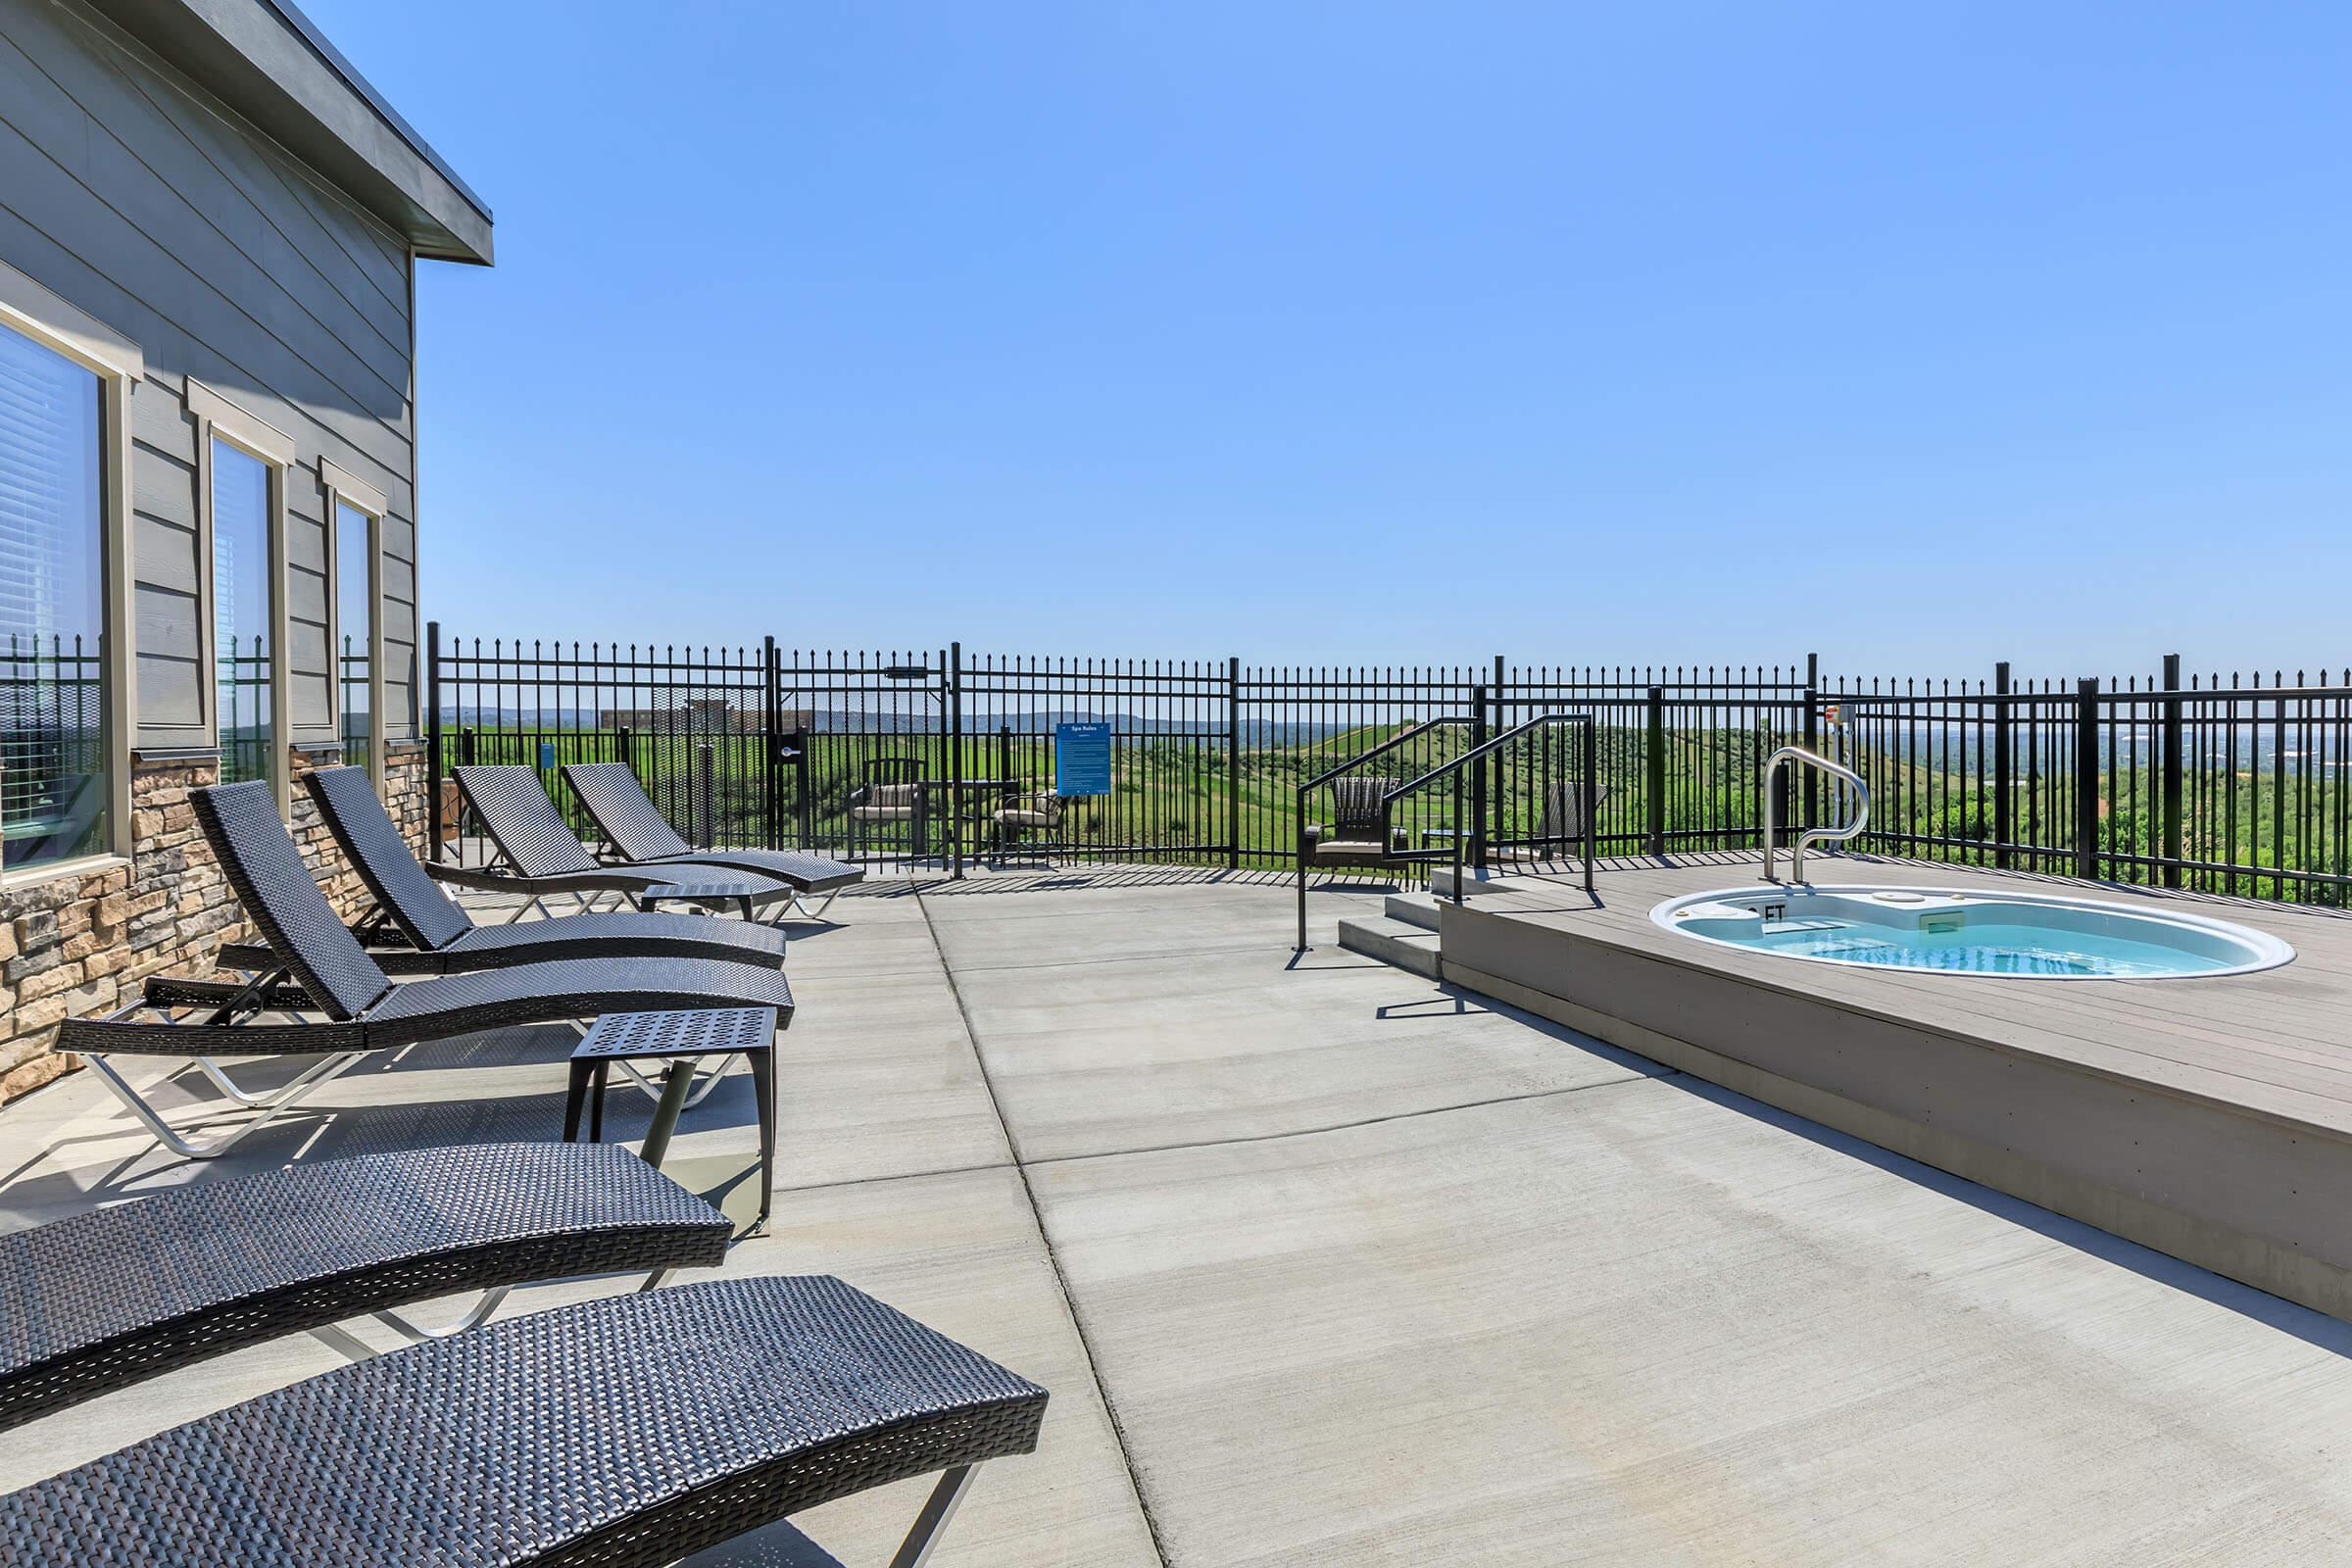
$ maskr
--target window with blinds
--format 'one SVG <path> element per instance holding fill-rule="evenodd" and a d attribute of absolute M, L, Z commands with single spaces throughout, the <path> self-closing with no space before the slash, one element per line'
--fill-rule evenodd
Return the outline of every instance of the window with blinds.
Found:
<path fill-rule="evenodd" d="M 95 854 L 105 844 L 107 740 L 103 611 L 101 388 L 98 376 L 13 329 L 0 325 L 0 865 L 14 869 Z"/>

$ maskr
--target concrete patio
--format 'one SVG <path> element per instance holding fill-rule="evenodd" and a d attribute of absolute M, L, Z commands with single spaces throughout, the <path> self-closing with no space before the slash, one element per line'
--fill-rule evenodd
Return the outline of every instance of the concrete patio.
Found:
<path fill-rule="evenodd" d="M 799 926 L 789 969 L 802 1008 L 782 1051 L 783 1141 L 773 1233 L 736 1248 L 729 1271 L 837 1273 L 1052 1389 L 1042 1452 L 984 1471 L 937 1562 L 979 1565 L 2289 1562 L 2329 1559 L 2352 1533 L 2352 1478 L 2335 1453 L 2352 1413 L 2352 1328 L 1525 1016 L 1339 951 L 1332 924 L 1379 905 L 1378 892 L 1316 894 L 1317 948 L 1294 962 L 1288 883 L 1244 873 L 1084 868 L 872 885 L 835 906 L 840 926 Z M 153 1152 L 85 1073 L 0 1110 L 0 1224 L 21 1225 L 189 1178 L 395 1146 L 557 1135 L 566 1029 L 415 1051 L 347 1079 L 216 1166 L 182 1166 Z M 0 1438 L 0 1488 L 13 1487 L 337 1361 L 307 1337 L 234 1354 Z M 667 1168 L 697 1189 L 734 1184 L 755 1148 L 750 1084 L 739 1075 L 686 1120 Z M 912 1483 L 798 1521 L 845 1562 L 882 1562 L 921 1494 Z M 819 1562 L 782 1530 L 697 1561 Z M 516 1293 L 509 1312 L 618 1288 L 612 1281 Z M 635 1137 L 649 1103 L 615 1095 L 622 1134 Z"/>

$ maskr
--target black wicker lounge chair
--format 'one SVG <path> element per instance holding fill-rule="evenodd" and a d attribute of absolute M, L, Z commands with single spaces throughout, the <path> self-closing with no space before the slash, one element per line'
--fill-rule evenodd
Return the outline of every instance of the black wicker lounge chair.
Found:
<path fill-rule="evenodd" d="M 826 1501 L 903 1479 L 944 1471 L 894 1562 L 923 1563 L 979 1463 L 1034 1450 L 1048 1396 L 1045 1391 L 830 1277 L 724 1279 L 613 1297 L 514 1318 L 323 1374 L 171 1431 L 0 1498 L 0 1562 L 202 1564 L 209 1568 L 655 1568 Z"/>
<path fill-rule="evenodd" d="M 630 768 L 623 762 L 566 763 L 561 771 L 613 855 L 628 864 L 655 867 L 689 862 L 775 878 L 795 888 L 796 904 L 806 895 L 824 894 L 824 903 L 807 913 L 818 917 L 843 888 L 864 880 L 864 868 L 807 852 L 760 849 L 692 849 L 662 816 Z"/>
<path fill-rule="evenodd" d="M 519 1024 L 580 1020 L 610 1011 L 688 1010 L 702 1007 L 771 1006 L 787 1024 L 794 1004 L 783 974 L 743 963 L 681 958 L 567 959 L 395 983 L 337 916 L 308 871 L 264 781 L 246 781 L 191 791 L 193 813 L 252 921 L 267 941 L 278 965 L 241 982 L 153 978 L 139 999 L 105 1019 L 69 1019 L 59 1026 L 58 1050 L 80 1054 L 158 1140 L 187 1158 L 215 1156 L 373 1051 Z M 174 1130 L 107 1059 L 117 1054 L 192 1057 L 233 1102 L 262 1113 L 208 1144 L 196 1144 Z M 317 1053 L 320 1058 L 273 1093 L 257 1096 L 232 1083 L 214 1057 Z M 324 1012 L 324 1022 L 262 1023 L 245 1021 L 261 1011 Z M 174 1013 L 202 1009 L 202 1022 L 177 1022 Z M 144 1012 L 168 1021 L 137 1021 Z"/>
<path fill-rule="evenodd" d="M 514 1284 L 620 1271 L 664 1271 L 721 1264 L 731 1227 L 726 1217 L 615 1145 L 514 1144 L 412 1151 L 323 1162 L 182 1188 L 0 1237 L 0 1431 L 203 1359 L 305 1330 L 358 1360 L 372 1352 L 338 1324 L 372 1314 L 412 1341 L 442 1337 L 484 1320 Z M 426 1331 L 393 1309 L 460 1292 L 487 1293 L 452 1327 Z"/>
<path fill-rule="evenodd" d="M 584 877 L 601 873 L 654 879 L 656 892 L 662 883 L 702 885 L 711 879 L 754 886 L 758 902 L 788 906 L 799 898 L 796 889 L 779 879 L 700 860 L 687 860 L 660 866 L 612 865 L 599 858 L 567 825 L 533 768 L 519 764 L 480 764 L 456 766 L 452 771 L 466 812 L 489 838 L 498 858 L 494 865 L 472 872 L 468 885 L 491 888 L 552 877 Z M 435 872 L 454 882 L 457 877 Z"/>
<path fill-rule="evenodd" d="M 685 914 L 627 912 L 592 912 L 501 926 L 480 926 L 439 888 L 413 855 L 362 768 L 332 767 L 308 772 L 302 780 L 342 852 L 367 888 L 375 907 L 355 929 L 380 966 L 393 975 L 455 973 L 564 958 L 614 957 L 691 957 L 781 967 L 786 954 L 786 934 L 773 926 Z M 275 966 L 274 954 L 263 943 L 224 945 L 218 960 L 221 967 L 255 972 Z"/>

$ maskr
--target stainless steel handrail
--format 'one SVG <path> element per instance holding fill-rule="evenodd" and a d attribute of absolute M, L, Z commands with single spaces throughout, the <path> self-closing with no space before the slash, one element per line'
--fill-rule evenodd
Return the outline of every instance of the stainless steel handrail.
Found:
<path fill-rule="evenodd" d="M 1855 795 L 1855 808 L 1850 820 L 1838 826 L 1808 829 L 1798 834 L 1790 852 L 1790 884 L 1804 886 L 1803 859 L 1807 846 L 1815 841 L 1845 842 L 1861 833 L 1869 820 L 1870 794 L 1866 782 L 1853 770 L 1801 747 L 1785 746 L 1772 753 L 1765 764 L 1761 781 L 1763 796 L 1763 880 L 1774 882 L 1775 848 L 1779 830 L 1775 778 L 1785 762 L 1799 762 L 1826 772 L 1851 786 Z"/>

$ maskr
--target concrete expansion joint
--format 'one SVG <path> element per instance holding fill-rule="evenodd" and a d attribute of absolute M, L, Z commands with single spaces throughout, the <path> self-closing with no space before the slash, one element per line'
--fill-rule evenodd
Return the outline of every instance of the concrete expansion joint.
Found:
<path fill-rule="evenodd" d="M 967 971 L 974 973 L 994 973 L 1052 968 L 1069 968 L 1096 965 L 1106 965 L 1142 961 L 1126 955 L 1092 958 L 1062 958 L 1030 962 L 967 965 Z M 1200 957 L 1250 952 L 1250 948 L 1234 946 L 1228 944 L 1182 950 L 1173 950 L 1154 956 L 1154 959 Z M 1364 966 L 1343 965 L 1334 967 L 1350 969 Z"/>
<path fill-rule="evenodd" d="M 1017 1160 L 1024 1168 L 1152 1154 L 1313 1138 L 1365 1128 L 1412 1121 L 1484 1107 L 1557 1099 L 1635 1084 L 1661 1082 L 1689 1076 L 1677 1068 L 1653 1073 L 1631 1073 L 1621 1078 L 1418 1108 L 1342 1122 L 1232 1137 Z"/>
<path fill-rule="evenodd" d="M 1016 1161 L 1007 1160 L 984 1162 L 878 1175 L 859 1175 L 829 1181 L 795 1184 L 776 1184 L 774 1193 L 813 1194 L 842 1189 L 863 1189 L 898 1183 L 915 1182 L 1017 1168 Z"/>
<path fill-rule="evenodd" d="M 1161 1568 L 1171 1568 L 1163 1529 L 1138 1471 L 1127 1422 L 1102 1376 L 1094 1339 L 1070 1286 L 1064 1263 L 1047 1226 L 1014 1131 L 1007 1118 L 979 1042 L 970 1011 L 919 886 L 913 894 L 955 1003 L 966 1040 L 1022 1186 L 1023 1196 L 1087 1366 L 1087 1372 L 1109 1422 L 1119 1449 L 1120 1462 Z"/>
<path fill-rule="evenodd" d="M 1102 1376 L 1094 1331 L 1072 1289 L 1065 1265 L 1045 1217 L 1031 1174 L 1038 1167 L 1134 1155 L 1302 1139 L 1496 1105 L 1549 1100 L 1599 1090 L 1685 1077 L 1681 1070 L 1636 1071 L 1598 1082 L 1503 1095 L 1367 1117 L 1333 1124 L 1268 1133 L 1079 1154 L 1032 1156 L 1024 1152 L 1018 1133 L 1007 1116 L 955 964 L 946 952 L 922 886 L 912 890 L 1002 1136 L 1086 1365 L 1119 1449 L 1119 1459 L 1158 1561 L 1166 1568 L 1171 1560 L 1163 1527 L 1137 1458 L 1127 1416 Z M 1054 963 L 974 964 L 968 970 L 974 974 L 1123 961 L 1106 958 Z M 1201 955 L 1236 951 L 1221 946 L 1197 951 Z M 1003 1169 L 1004 1165 L 992 1163 L 968 1169 Z"/>

